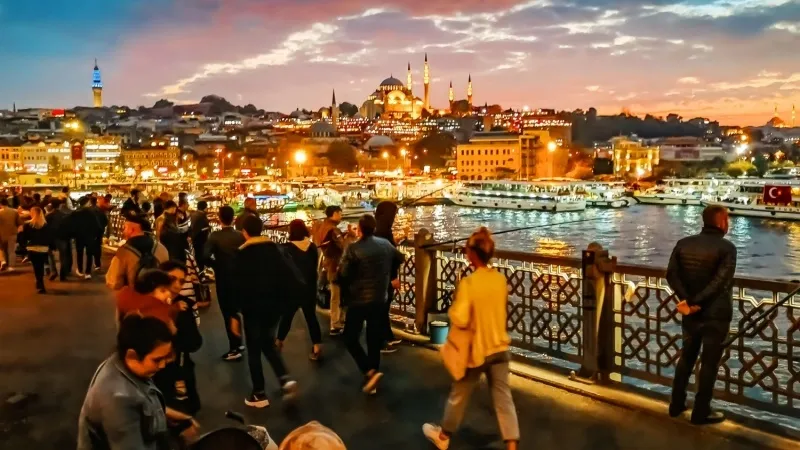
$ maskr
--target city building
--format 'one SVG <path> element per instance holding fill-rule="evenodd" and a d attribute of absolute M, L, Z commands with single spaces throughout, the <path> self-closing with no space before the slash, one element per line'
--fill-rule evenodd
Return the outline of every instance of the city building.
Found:
<path fill-rule="evenodd" d="M 542 129 L 526 129 L 519 135 L 520 147 L 520 165 L 519 178 L 524 179 L 565 176 L 567 163 L 569 157 L 569 149 L 561 146 L 555 141 L 548 130 Z"/>
<path fill-rule="evenodd" d="M 555 110 L 537 110 L 527 113 L 523 113 L 520 118 L 521 126 L 522 130 L 545 130 L 549 132 L 550 138 L 561 147 L 570 148 L 572 143 L 572 121 L 568 118 L 555 112 Z"/>
<path fill-rule="evenodd" d="M 20 157 L 23 171 L 41 174 L 51 172 L 59 172 L 73 169 L 74 167 L 81 168 L 85 160 L 80 159 L 73 161 L 71 150 L 72 145 L 68 141 L 56 140 L 47 140 L 49 141 L 29 142 L 23 143 L 20 147 Z"/>
<path fill-rule="evenodd" d="M 659 147 L 653 146 L 645 146 L 640 139 L 621 136 L 610 139 L 611 149 L 610 155 L 613 162 L 614 171 L 614 175 L 619 177 L 634 176 L 638 178 L 645 177 L 652 175 L 655 166 L 659 164 Z"/>
<path fill-rule="evenodd" d="M 475 180 L 505 178 L 518 175 L 520 168 L 520 137 L 517 133 L 497 132 L 485 132 L 481 133 L 475 133 L 467 143 L 459 144 L 456 150 L 456 169 L 461 180 Z"/>
<path fill-rule="evenodd" d="M 84 139 L 84 149 L 85 169 L 88 171 L 94 171 L 103 172 L 108 171 L 116 164 L 121 153 L 121 139 L 114 136 L 101 136 Z"/>
<path fill-rule="evenodd" d="M 23 164 L 21 157 L 22 146 L 23 142 L 18 139 L 0 139 L 0 171 L 9 172 L 14 172 L 22 170 Z"/>
<path fill-rule="evenodd" d="M 101 79 L 101 73 L 95 58 L 95 64 L 93 70 L 92 86 L 93 98 L 93 106 L 96 108 L 103 108 L 103 101 L 102 97 L 103 85 Z"/>
<path fill-rule="evenodd" d="M 423 100 L 418 97 L 414 96 L 411 85 L 407 86 L 401 81 L 392 76 L 382 81 L 377 89 L 369 96 L 360 109 L 360 113 L 363 117 L 372 118 L 380 117 L 386 119 L 416 119 L 421 117 L 423 109 Z"/>
<path fill-rule="evenodd" d="M 176 168 L 180 165 L 180 149 L 177 145 L 173 145 L 169 139 L 165 138 L 161 139 L 154 139 L 145 145 L 139 146 L 132 146 L 125 149 L 121 150 L 121 159 L 125 167 L 131 167 L 137 170 L 140 170 L 152 168 L 157 171 L 163 167 L 169 170 Z"/>
<path fill-rule="evenodd" d="M 660 141 L 659 150 L 659 159 L 663 161 L 695 162 L 700 161 L 710 161 L 716 158 L 720 158 L 727 160 L 735 156 L 725 151 L 721 145 L 707 142 L 701 138 L 695 137 L 668 137 Z"/>

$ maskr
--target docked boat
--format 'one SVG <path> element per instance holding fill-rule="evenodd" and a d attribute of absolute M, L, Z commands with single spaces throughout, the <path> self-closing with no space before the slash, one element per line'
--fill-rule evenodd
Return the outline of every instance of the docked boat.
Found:
<path fill-rule="evenodd" d="M 726 196 L 722 196 L 714 200 L 702 202 L 705 205 L 713 205 L 725 207 L 731 215 L 796 221 L 800 219 L 800 182 L 793 180 L 767 180 L 742 183 L 736 193 Z"/>
<path fill-rule="evenodd" d="M 451 199 L 456 205 L 472 207 L 510 209 L 532 211 L 564 212 L 573 211 L 583 211 L 586 207 L 586 201 L 583 196 L 574 194 L 568 189 L 553 189 L 551 185 L 541 183 L 520 181 L 490 180 L 465 182 L 452 195 Z"/>
<path fill-rule="evenodd" d="M 740 181 L 726 175 L 714 174 L 703 178 L 687 179 L 665 179 L 664 183 L 634 194 L 635 198 L 642 204 L 700 206 L 704 200 L 710 200 L 734 192 Z"/>
<path fill-rule="evenodd" d="M 628 207 L 637 202 L 635 198 L 627 196 L 625 186 L 623 182 L 583 182 L 582 186 L 585 192 L 587 207 L 602 208 L 621 208 Z"/>

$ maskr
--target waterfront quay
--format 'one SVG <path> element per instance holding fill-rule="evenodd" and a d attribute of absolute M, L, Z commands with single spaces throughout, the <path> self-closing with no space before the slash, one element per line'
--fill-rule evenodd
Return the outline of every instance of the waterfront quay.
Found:
<path fill-rule="evenodd" d="M 307 360 L 307 334 L 301 318 L 296 321 L 284 351 L 290 369 L 297 377 L 301 391 L 296 403 L 289 405 L 277 402 L 265 410 L 247 409 L 241 401 L 250 389 L 245 362 L 226 364 L 217 359 L 227 348 L 227 341 L 216 304 L 201 313 L 201 331 L 205 339 L 202 349 L 194 355 L 203 408 L 197 418 L 205 431 L 232 424 L 222 416 L 227 409 L 243 413 L 249 422 L 267 426 L 271 434 L 280 439 L 294 427 L 314 419 L 336 430 L 350 449 L 430 449 L 420 430 L 422 422 L 439 419 L 451 381 L 436 352 L 407 340 L 398 352 L 383 358 L 387 381 L 377 397 L 359 396 L 357 371 L 342 343 L 325 338 L 325 358 L 318 366 Z M 114 343 L 113 296 L 100 280 L 54 284 L 49 295 L 35 295 L 31 271 L 28 267 L 0 279 L 4 290 L 0 304 L 0 361 L 3 403 L 0 413 L 0 449 L 55 449 L 74 448 L 78 414 L 87 386 L 97 365 L 111 352 Z M 792 448 L 792 441 L 753 431 L 731 422 L 712 427 L 694 427 L 685 419 L 668 419 L 664 403 L 637 396 L 638 407 L 624 404 L 624 396 L 595 395 L 554 373 L 527 367 L 536 380 L 512 376 L 512 388 L 522 427 L 522 449 L 721 449 Z M 452 443 L 452 449 L 498 449 L 502 447 L 485 386 L 478 391 L 461 430 Z M 28 396 L 15 404 L 6 401 L 16 392 Z M 278 389 L 276 383 L 268 378 L 268 386 Z"/>

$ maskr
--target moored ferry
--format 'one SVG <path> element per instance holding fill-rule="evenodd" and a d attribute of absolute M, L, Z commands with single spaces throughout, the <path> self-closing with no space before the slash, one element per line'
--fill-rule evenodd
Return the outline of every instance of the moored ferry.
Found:
<path fill-rule="evenodd" d="M 556 212 L 583 211 L 586 207 L 585 196 L 573 194 L 569 189 L 553 189 L 552 185 L 533 182 L 496 180 L 464 182 L 450 198 L 458 206 L 523 210 L 528 211 L 541 211 Z"/>
<path fill-rule="evenodd" d="M 704 178 L 688 179 L 666 179 L 663 183 L 633 195 L 642 204 L 700 206 L 704 200 L 709 200 L 735 191 L 738 181 L 726 175 L 715 174 Z"/>
<path fill-rule="evenodd" d="M 736 192 L 713 200 L 703 202 L 704 205 L 715 205 L 725 207 L 731 215 L 766 218 L 782 220 L 800 220 L 800 182 L 793 180 L 762 180 L 760 181 L 746 182 L 741 184 Z"/>

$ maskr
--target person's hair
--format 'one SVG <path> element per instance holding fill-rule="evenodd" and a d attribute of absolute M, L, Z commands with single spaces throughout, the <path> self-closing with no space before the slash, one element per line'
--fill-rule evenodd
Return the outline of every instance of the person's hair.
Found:
<path fill-rule="evenodd" d="M 187 269 L 186 265 L 179 261 L 173 260 L 169 260 L 162 263 L 158 266 L 158 269 L 164 272 L 168 273 L 174 270 L 178 269 L 184 272 L 184 273 L 188 273 L 188 269 Z"/>
<path fill-rule="evenodd" d="M 310 237 L 310 233 L 305 223 L 302 219 L 294 219 L 289 223 L 288 230 L 288 241 L 300 241 L 307 237 Z"/>
<path fill-rule="evenodd" d="M 54 210 L 59 208 L 61 206 L 62 202 L 60 199 L 56 198 L 51 198 L 50 200 L 50 204 L 51 206 Z"/>
<path fill-rule="evenodd" d="M 721 215 L 727 215 L 727 210 L 725 207 L 718 205 L 712 205 L 706 207 L 703 211 L 702 215 L 703 221 L 704 226 L 716 226 L 717 221 Z"/>
<path fill-rule="evenodd" d="M 80 198 L 78 202 L 79 204 L 79 206 L 83 207 L 84 206 L 90 201 L 88 196 L 84 196 Z"/>
<path fill-rule="evenodd" d="M 91 196 L 89 199 L 90 202 L 92 206 L 96 206 L 98 202 L 98 201 L 97 197 Z"/>
<path fill-rule="evenodd" d="M 329 205 L 331 206 L 327 206 L 325 210 L 325 214 L 327 218 L 331 218 L 335 213 L 343 211 L 341 207 L 336 205 Z"/>
<path fill-rule="evenodd" d="M 346 450 L 345 444 L 339 436 L 332 430 L 316 421 L 313 421 L 295 429 L 288 434 L 281 443 L 279 450 Z"/>
<path fill-rule="evenodd" d="M 159 345 L 172 342 L 174 336 L 168 325 L 160 319 L 153 317 L 145 317 L 139 314 L 134 313 L 126 316 L 121 320 L 117 336 L 116 352 L 120 359 L 124 361 L 127 354 L 128 350 L 133 350 L 136 354 L 138 359 L 141 361 Z"/>
<path fill-rule="evenodd" d="M 228 205 L 223 205 L 219 210 L 218 214 L 220 222 L 225 226 L 229 226 L 233 223 L 235 215 L 235 211 L 232 207 Z"/>
<path fill-rule="evenodd" d="M 5 206 L 9 206 L 9 202 L 7 198 L 0 198 L 0 205 Z"/>
<path fill-rule="evenodd" d="M 149 213 L 151 209 L 152 206 L 150 202 L 144 202 L 141 207 L 142 211 L 146 213 Z"/>
<path fill-rule="evenodd" d="M 188 199 L 184 197 L 183 198 L 179 198 L 178 205 L 181 206 L 188 205 L 189 203 Z"/>
<path fill-rule="evenodd" d="M 260 218 L 252 215 L 246 215 L 242 221 L 242 227 L 244 231 L 246 231 L 249 236 L 252 237 L 260 236 L 263 230 L 263 224 Z"/>
<path fill-rule="evenodd" d="M 474 253 L 482 263 L 487 264 L 493 256 L 495 249 L 495 243 L 488 228 L 484 227 L 481 227 L 470 236 L 467 242 L 466 247 L 474 252 Z"/>
<path fill-rule="evenodd" d="M 130 192 L 131 197 L 137 197 L 140 192 L 140 190 L 138 189 L 132 189 Z"/>
<path fill-rule="evenodd" d="M 173 208 L 177 208 L 177 204 L 172 200 L 169 200 L 164 203 L 164 210 L 167 210 Z"/>
<path fill-rule="evenodd" d="M 392 228 L 398 211 L 398 207 L 393 201 L 381 201 L 377 206 L 374 213 L 377 224 L 376 229 L 379 235 L 384 237 L 392 235 Z"/>
<path fill-rule="evenodd" d="M 255 204 L 256 202 L 255 198 L 251 197 L 247 197 L 246 199 L 245 197 L 244 204 L 245 206 L 251 204 Z"/>
<path fill-rule="evenodd" d="M 167 272 L 159 269 L 144 269 L 139 275 L 135 281 L 134 286 L 135 291 L 141 294 L 150 294 L 160 287 L 164 287 L 169 288 L 172 284 L 174 280 Z"/>
<path fill-rule="evenodd" d="M 204 211 L 207 209 L 208 205 L 207 201 L 201 200 L 197 202 L 197 210 L 200 211 Z"/>
<path fill-rule="evenodd" d="M 186 192 L 179 192 L 178 196 L 179 200 L 186 200 L 188 197 L 188 193 Z"/>
<path fill-rule="evenodd" d="M 113 198 L 112 194 L 108 193 L 109 194 L 105 194 L 103 197 L 106 201 L 110 203 Z"/>
<path fill-rule="evenodd" d="M 46 223 L 45 217 L 42 210 L 39 206 L 35 206 L 31 208 L 31 220 L 30 222 L 31 226 L 38 229 L 43 227 Z"/>
<path fill-rule="evenodd" d="M 33 198 L 38 204 L 41 200 L 41 194 L 37 192 L 33 194 Z"/>
<path fill-rule="evenodd" d="M 370 214 L 364 214 L 359 220 L 358 225 L 361 232 L 362 236 L 366 237 L 374 235 L 377 224 L 376 218 Z"/>
<path fill-rule="evenodd" d="M 69 193 L 69 188 L 70 187 L 66 186 L 62 188 L 61 192 L 67 194 L 65 193 Z"/>

